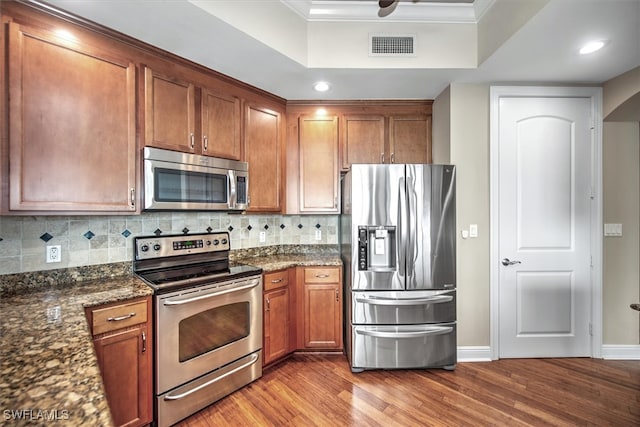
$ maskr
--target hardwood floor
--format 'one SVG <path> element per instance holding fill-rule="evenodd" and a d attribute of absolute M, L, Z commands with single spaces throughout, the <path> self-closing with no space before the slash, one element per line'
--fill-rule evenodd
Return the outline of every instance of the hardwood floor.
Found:
<path fill-rule="evenodd" d="M 353 375 L 343 355 L 296 355 L 265 371 L 260 379 L 178 424 L 182 427 L 226 426 L 514 426 L 640 426 L 640 362 L 590 359 L 506 359 L 490 362 L 459 363 L 455 371 L 431 370 L 368 371 Z"/>

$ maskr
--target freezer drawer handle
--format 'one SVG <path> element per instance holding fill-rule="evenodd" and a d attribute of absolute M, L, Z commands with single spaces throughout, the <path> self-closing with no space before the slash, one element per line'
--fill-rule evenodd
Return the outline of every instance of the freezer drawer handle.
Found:
<path fill-rule="evenodd" d="M 447 334 L 453 332 L 453 327 L 433 327 L 426 330 L 406 332 L 389 332 L 360 329 L 355 328 L 355 332 L 358 334 L 379 338 L 404 339 L 409 339 L 437 335 Z"/>
<path fill-rule="evenodd" d="M 241 286 L 221 291 L 209 293 L 194 297 L 180 300 L 167 300 L 163 302 L 163 305 L 168 306 L 172 306 L 185 304 L 197 301 L 204 299 L 218 296 L 239 291 L 253 288 L 257 286 L 261 280 L 258 279 L 250 281 L 248 285 Z"/>
<path fill-rule="evenodd" d="M 409 306 L 431 304 L 435 304 L 451 302 L 453 300 L 453 296 L 447 295 L 438 295 L 424 298 L 408 299 L 402 299 L 378 297 L 356 297 L 356 302 L 373 305 L 404 306 Z"/>
<path fill-rule="evenodd" d="M 190 390 L 180 394 L 176 395 L 168 395 L 164 397 L 164 400 L 170 401 L 173 400 L 178 400 L 184 398 L 225 378 L 239 371 L 248 367 L 253 364 L 258 360 L 258 354 L 253 354 L 251 360 L 241 365 L 222 375 L 204 383 Z"/>

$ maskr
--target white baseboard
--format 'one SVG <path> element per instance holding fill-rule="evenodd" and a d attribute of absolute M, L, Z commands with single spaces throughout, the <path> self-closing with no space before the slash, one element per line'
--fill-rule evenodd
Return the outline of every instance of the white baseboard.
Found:
<path fill-rule="evenodd" d="M 640 345 L 602 345 L 602 359 L 621 360 L 640 360 Z"/>
<path fill-rule="evenodd" d="M 491 361 L 491 351 L 489 346 L 466 346 L 462 347 L 460 345 L 457 349 L 457 362 L 484 362 Z"/>

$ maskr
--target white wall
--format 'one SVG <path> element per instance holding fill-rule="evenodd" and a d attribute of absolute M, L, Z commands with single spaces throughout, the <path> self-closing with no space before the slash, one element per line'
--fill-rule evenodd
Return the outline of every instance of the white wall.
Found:
<path fill-rule="evenodd" d="M 453 84 L 434 101 L 434 129 L 450 126 L 449 141 L 444 130 L 434 131 L 434 153 L 445 159 L 444 151 L 450 150 L 451 163 L 457 165 L 458 293 L 458 346 L 490 346 L 489 208 L 489 86 L 478 84 Z M 640 302 L 640 274 L 638 264 L 640 260 L 640 200 L 640 156 L 639 151 L 640 137 L 637 122 L 623 123 L 606 122 L 603 131 L 604 222 L 623 223 L 623 238 L 605 238 L 604 246 L 603 285 L 603 345 L 640 345 L 638 313 L 629 308 L 629 303 Z M 459 232 L 471 223 L 478 223 L 479 235 L 477 239 L 462 239 Z"/>

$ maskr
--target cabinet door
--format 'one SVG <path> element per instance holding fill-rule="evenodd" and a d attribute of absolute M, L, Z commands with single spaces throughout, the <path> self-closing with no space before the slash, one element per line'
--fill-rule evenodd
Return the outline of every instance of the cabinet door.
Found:
<path fill-rule="evenodd" d="M 284 287 L 266 293 L 264 303 L 264 363 L 265 365 L 289 353 L 289 312 L 290 308 L 289 287 Z"/>
<path fill-rule="evenodd" d="M 384 163 L 389 157 L 385 158 L 384 145 L 385 120 L 384 116 L 372 115 L 370 116 L 344 116 L 342 128 L 342 170 L 348 170 L 352 164 L 367 164 Z"/>
<path fill-rule="evenodd" d="M 253 212 L 279 212 L 281 208 L 281 167 L 281 142 L 282 138 L 281 131 L 281 113 L 273 110 L 253 105 L 247 105 L 245 112 L 246 116 L 244 149 L 245 153 L 245 159 L 249 164 L 249 191 L 250 205 L 248 211 Z"/>
<path fill-rule="evenodd" d="M 240 144 L 240 118 L 241 112 L 240 101 L 237 97 L 220 94 L 204 89 L 202 91 L 202 153 L 207 155 L 237 160 L 241 159 Z"/>
<path fill-rule="evenodd" d="M 9 23 L 8 68 L 9 108 L 9 210 L 27 211 L 126 212 L 135 211 L 136 143 L 136 124 L 135 65 L 93 46 L 83 45 L 52 33 Z"/>
<path fill-rule="evenodd" d="M 144 122 L 145 132 L 145 145 L 188 153 L 200 153 L 200 145 L 195 144 L 195 86 L 191 83 L 161 75 L 149 68 L 145 68 L 145 118 Z"/>
<path fill-rule="evenodd" d="M 151 351 L 146 323 L 135 328 L 103 336 L 94 340 L 94 344 L 112 417 L 116 426 L 137 426 L 149 423 L 152 419 L 152 402 Z"/>
<path fill-rule="evenodd" d="M 338 198 L 339 194 L 338 147 L 338 125 L 336 117 L 300 117 L 299 122 L 299 178 L 300 212 L 309 213 L 335 213 L 339 212 Z"/>
<path fill-rule="evenodd" d="M 391 163 L 401 164 L 404 163 L 429 163 L 432 161 L 431 156 L 431 116 L 393 116 L 389 118 L 389 135 Z"/>
<path fill-rule="evenodd" d="M 304 347 L 311 349 L 339 349 L 342 345 L 342 314 L 340 285 L 335 283 L 324 284 L 322 283 L 305 283 L 304 288 Z"/>

